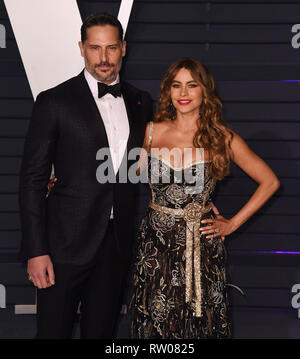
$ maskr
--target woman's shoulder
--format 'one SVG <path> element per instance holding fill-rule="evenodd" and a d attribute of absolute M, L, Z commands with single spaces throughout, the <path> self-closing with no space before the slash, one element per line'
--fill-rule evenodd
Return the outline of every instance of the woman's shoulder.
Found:
<path fill-rule="evenodd" d="M 163 121 L 151 121 L 147 123 L 146 129 L 146 133 L 149 133 L 151 129 L 152 130 L 156 129 L 155 130 L 156 133 L 161 133 L 163 131 L 168 130 L 169 127 L 167 119 Z"/>
<path fill-rule="evenodd" d="M 159 131 L 165 131 L 170 129 L 171 125 L 172 125 L 171 120 L 170 120 L 164 119 L 166 120 L 158 121 L 153 121 L 153 124 L 156 130 Z"/>
<path fill-rule="evenodd" d="M 152 136 L 154 129 L 154 125 L 156 129 L 157 122 L 155 125 L 153 119 L 146 124 L 146 126 L 144 140 L 143 147 L 146 148 L 148 147 L 149 141 L 152 142 Z"/>
<path fill-rule="evenodd" d="M 249 148 L 245 140 L 236 132 L 230 128 L 225 131 L 226 135 L 226 139 L 225 140 L 228 147 L 231 153 L 231 155 L 235 154 Z"/>
<path fill-rule="evenodd" d="M 150 127 L 152 126 L 152 122 L 154 121 L 149 121 L 146 125 L 145 133 L 144 138 L 143 147 L 146 148 L 147 146 L 148 141 L 150 132 Z"/>

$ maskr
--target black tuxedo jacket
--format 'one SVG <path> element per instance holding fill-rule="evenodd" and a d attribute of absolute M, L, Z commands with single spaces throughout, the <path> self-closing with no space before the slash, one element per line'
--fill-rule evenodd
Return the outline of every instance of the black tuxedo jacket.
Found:
<path fill-rule="evenodd" d="M 109 146 L 104 124 L 82 71 L 79 75 L 55 87 L 39 94 L 36 100 L 24 147 L 24 152 L 20 176 L 20 188 L 19 197 L 22 231 L 22 238 L 20 255 L 22 260 L 42 255 L 49 254 L 53 261 L 76 264 L 85 264 L 90 262 L 98 250 L 105 233 L 109 219 L 112 205 L 114 209 L 115 231 L 119 249 L 126 260 L 130 258 L 132 242 L 134 235 L 134 217 L 136 210 L 136 185 L 129 182 L 123 183 L 99 183 L 96 178 L 96 170 L 103 161 L 96 159 L 96 153 L 101 148 Z M 153 103 L 149 94 L 123 82 L 122 91 L 127 111 L 130 129 L 127 150 L 137 147 L 142 147 L 146 124 L 153 117 Z M 55 174 L 58 179 L 48 198 L 46 199 L 47 187 L 53 163 Z M 125 155 L 121 166 L 126 165 L 131 166 L 135 161 L 129 161 Z"/>

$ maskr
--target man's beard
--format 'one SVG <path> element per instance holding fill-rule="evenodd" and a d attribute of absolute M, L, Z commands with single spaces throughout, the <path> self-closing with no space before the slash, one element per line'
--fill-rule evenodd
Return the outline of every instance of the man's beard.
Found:
<path fill-rule="evenodd" d="M 103 62 L 99 64 L 97 64 L 92 67 L 93 71 L 90 73 L 94 76 L 93 77 L 97 79 L 97 81 L 104 82 L 112 82 L 116 79 L 121 67 L 122 61 L 120 61 L 117 65 L 106 62 Z M 101 67 L 99 66 L 106 66 L 113 69 L 112 73 L 111 71 L 110 73 L 108 69 L 107 71 L 107 76 L 103 70 L 101 75 L 96 71 L 97 67 Z M 91 66 L 88 66 L 88 68 L 91 68 Z"/>

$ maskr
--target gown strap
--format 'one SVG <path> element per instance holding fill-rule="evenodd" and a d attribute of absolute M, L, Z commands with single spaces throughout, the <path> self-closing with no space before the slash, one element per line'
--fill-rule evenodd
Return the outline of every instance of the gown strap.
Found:
<path fill-rule="evenodd" d="M 151 146 L 152 141 L 153 131 L 153 121 L 150 121 L 150 126 L 148 139 L 147 148 L 147 152 L 149 155 Z"/>

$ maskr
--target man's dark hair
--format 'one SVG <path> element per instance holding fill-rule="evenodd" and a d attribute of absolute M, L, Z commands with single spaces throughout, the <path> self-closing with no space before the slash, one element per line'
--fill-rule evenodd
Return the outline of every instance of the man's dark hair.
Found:
<path fill-rule="evenodd" d="M 121 24 L 117 18 L 107 13 L 95 13 L 97 14 L 92 14 L 87 17 L 83 23 L 81 27 L 81 42 L 84 43 L 84 42 L 87 38 L 87 29 L 93 26 L 102 26 L 109 25 L 113 26 L 117 28 L 119 33 L 119 37 L 120 41 L 123 41 L 123 29 Z"/>

